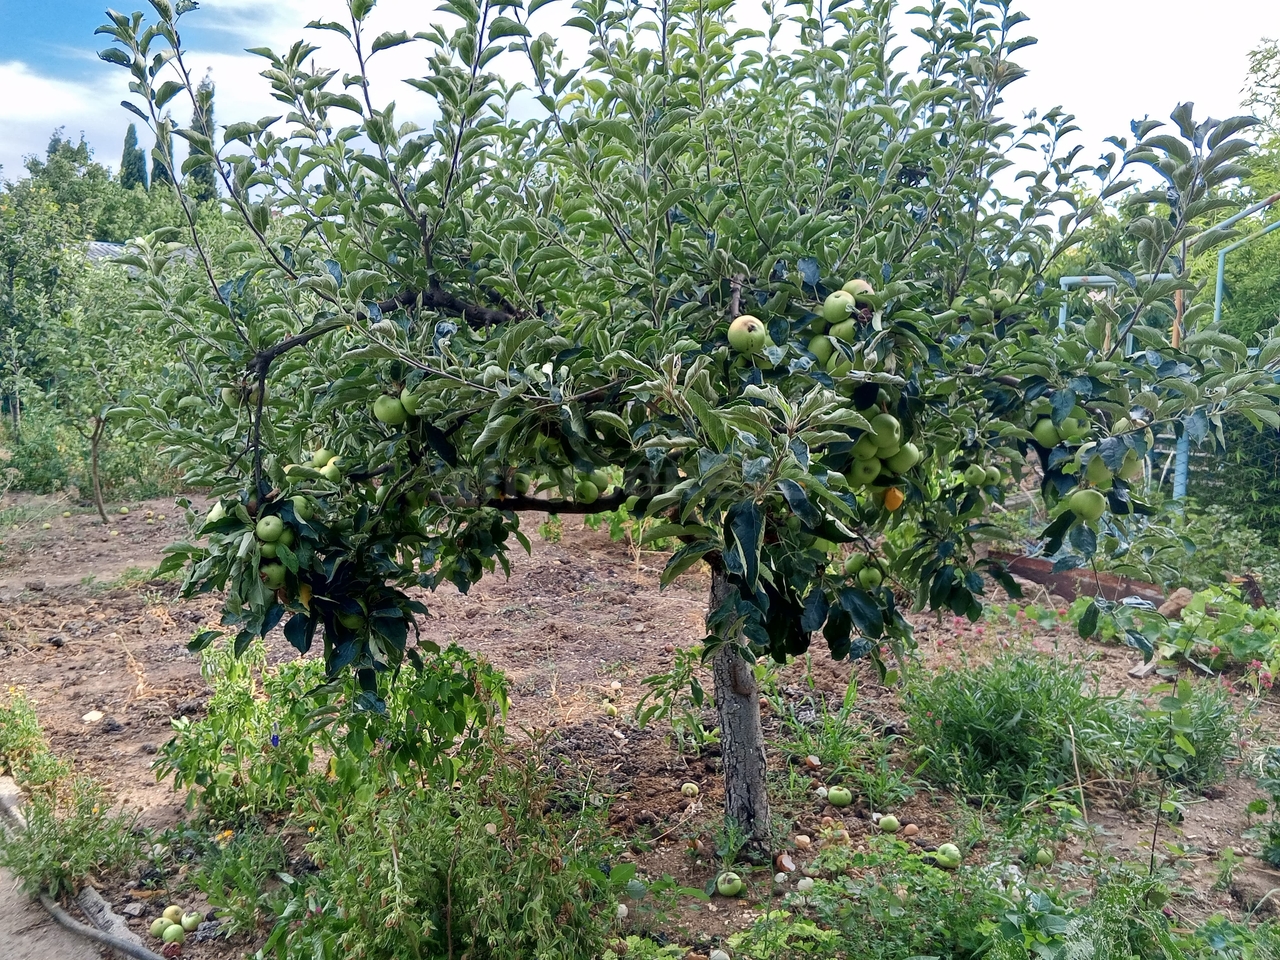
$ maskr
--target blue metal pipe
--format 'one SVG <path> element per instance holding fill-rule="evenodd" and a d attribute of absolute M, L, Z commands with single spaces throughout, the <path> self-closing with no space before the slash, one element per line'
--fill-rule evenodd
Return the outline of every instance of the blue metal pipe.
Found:
<path fill-rule="evenodd" d="M 1280 219 L 1222 248 L 1218 253 L 1218 259 L 1215 292 L 1214 323 L 1221 321 L 1225 289 L 1225 266 L 1228 253 L 1280 227 Z M 1176 449 L 1173 494 L 1174 500 L 1183 500 L 1186 496 L 1188 481 L 1190 442 L 1184 426 L 1183 434 L 1178 440 Z M 1224 230 L 1245 217 L 1268 207 L 1280 200 L 1280 192 L 1245 209 L 1212 228 L 1207 233 Z"/>
<path fill-rule="evenodd" d="M 1183 434 L 1178 438 L 1175 456 L 1175 466 L 1173 492 L 1174 500 L 1181 500 L 1186 497 L 1188 482 L 1190 443 L 1184 426 Z"/>
<path fill-rule="evenodd" d="M 1218 323 L 1221 319 L 1225 282 L 1225 269 L 1226 255 L 1244 245 L 1273 231 L 1280 228 L 1280 220 L 1276 220 L 1264 227 L 1244 237 L 1221 249 L 1218 254 L 1218 267 L 1216 283 L 1214 320 Z"/>

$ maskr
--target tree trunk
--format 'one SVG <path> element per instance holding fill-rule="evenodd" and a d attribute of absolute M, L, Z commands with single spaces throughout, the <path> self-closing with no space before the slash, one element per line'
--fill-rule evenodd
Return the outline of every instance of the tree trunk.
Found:
<path fill-rule="evenodd" d="M 746 836 L 751 853 L 767 854 L 769 850 L 771 823 L 766 780 L 766 758 L 759 703 L 759 693 L 752 665 L 741 654 L 736 637 L 719 647 L 713 661 L 714 695 L 720 725 L 726 798 L 725 805 L 726 819 L 734 823 Z M 733 588 L 722 570 L 713 568 L 709 611 L 716 611 Z"/>
<path fill-rule="evenodd" d="M 107 522 L 100 478 L 99 459 L 100 444 L 105 428 L 105 422 L 100 420 L 95 423 L 93 432 L 91 436 L 91 475 L 95 502 L 104 526 Z"/>

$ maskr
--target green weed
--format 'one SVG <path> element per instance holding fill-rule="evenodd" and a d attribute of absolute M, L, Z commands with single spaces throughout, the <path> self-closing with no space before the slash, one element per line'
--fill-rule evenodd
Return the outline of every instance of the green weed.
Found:
<path fill-rule="evenodd" d="M 250 828 L 209 844 L 192 875 L 192 881 L 206 896 L 210 904 L 216 910 L 226 936 L 252 933 L 264 925 L 271 926 L 284 909 L 288 895 L 281 883 L 288 863 L 283 842 L 279 836 L 266 833 L 259 828 Z"/>
<path fill-rule="evenodd" d="M 0 834 L 0 864 L 19 877 L 24 890 L 31 894 L 46 890 L 54 898 L 74 894 L 85 879 L 128 867 L 141 857 L 139 840 L 133 836 L 134 818 L 111 812 L 102 788 L 86 777 L 73 777 L 58 784 L 52 789 L 32 794 L 24 810 L 27 821 L 26 829 Z"/>

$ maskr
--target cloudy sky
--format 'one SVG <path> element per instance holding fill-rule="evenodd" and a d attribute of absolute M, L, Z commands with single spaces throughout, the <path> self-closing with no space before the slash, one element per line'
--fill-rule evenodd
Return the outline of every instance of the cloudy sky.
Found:
<path fill-rule="evenodd" d="M 1280 37 L 1280 2 L 1273 0 L 1023 0 L 1017 5 L 1033 18 L 1026 30 L 1040 41 L 1016 57 L 1031 73 L 1010 90 L 1009 104 L 1017 112 L 1060 104 L 1078 115 L 1088 155 L 1096 155 L 1107 134 L 1128 134 L 1130 119 L 1147 114 L 1163 118 L 1181 100 L 1195 100 L 1197 117 L 1238 113 L 1249 51 L 1265 37 Z M 122 137 L 131 117 L 118 103 L 127 93 L 125 72 L 97 60 L 96 51 L 106 44 L 92 33 L 103 20 L 103 0 L 0 0 L 0 176 L 20 176 L 23 156 L 43 152 L 52 131 L 61 126 L 73 138 L 84 132 L 99 160 L 118 168 Z M 216 114 L 219 124 L 276 113 L 265 82 L 257 74 L 263 61 L 242 52 L 253 45 L 281 48 L 304 34 L 303 26 L 312 18 L 340 18 L 345 6 L 341 0 L 204 0 L 199 11 L 186 17 L 185 41 L 197 76 L 209 69 L 217 85 Z M 399 116 L 427 117 L 423 97 L 396 80 L 421 72 L 421 52 L 411 45 L 384 52 L 375 79 L 381 99 L 397 99 Z M 436 3 L 427 0 L 379 0 L 374 29 L 422 29 L 430 23 Z M 571 15 L 566 0 L 559 0 L 539 10 L 537 27 L 566 35 L 555 26 Z M 320 62 L 345 67 L 336 35 L 311 32 L 307 38 L 324 45 Z M 747 24 L 760 21 L 758 0 L 741 0 L 738 18 Z M 113 0 L 123 11 L 146 5 L 137 0 Z"/>

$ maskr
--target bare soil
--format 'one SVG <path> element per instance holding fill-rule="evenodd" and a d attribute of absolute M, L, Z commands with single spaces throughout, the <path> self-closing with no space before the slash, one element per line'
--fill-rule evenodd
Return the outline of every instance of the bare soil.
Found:
<path fill-rule="evenodd" d="M 630 719 L 645 677 L 670 669 L 676 649 L 701 642 L 709 579 L 694 572 L 662 592 L 657 585 L 663 557 L 646 553 L 637 563 L 625 547 L 567 517 L 562 543 L 535 542 L 533 555 L 513 554 L 511 578 L 489 577 L 465 596 L 448 587 L 424 598 L 433 614 L 420 625 L 425 636 L 442 644 L 454 641 L 489 660 L 508 675 L 513 699 L 509 728 L 546 732 L 551 747 L 611 800 L 610 823 L 632 843 L 632 855 L 648 876 L 670 875 L 685 886 L 704 887 L 716 874 L 714 858 L 693 856 L 690 843 L 713 837 L 723 790 L 715 746 L 696 756 L 681 755 L 660 726 L 639 730 Z M 152 828 L 171 825 L 189 815 L 180 796 L 153 775 L 150 767 L 176 716 L 201 716 L 209 693 L 186 643 L 194 633 L 217 623 L 217 598 L 179 601 L 176 582 L 137 573 L 155 568 L 166 544 L 186 536 L 185 520 L 171 500 L 131 504 L 105 528 L 94 514 L 61 517 L 62 505 L 27 499 L 29 522 L 0 533 L 0 683 L 25 689 L 56 751 L 105 783 L 119 802 Z M 1280 884 L 1250 853 L 1245 806 L 1257 794 L 1250 780 L 1233 774 L 1225 786 L 1190 805 L 1178 832 L 1163 831 L 1158 853 L 1170 856 L 1162 841 L 1174 842 L 1190 896 L 1182 902 L 1189 919 L 1220 911 L 1240 917 L 1242 892 L 1217 887 L 1217 860 L 1228 847 L 1246 855 L 1236 884 Z M 923 669 L 947 669 L 1008 647 L 1085 660 L 1106 692 L 1144 691 L 1160 679 L 1133 680 L 1134 651 L 1080 641 L 1065 626 L 1046 630 L 1027 621 L 979 625 L 921 617 L 916 620 Z M 795 704 L 815 690 L 837 703 L 856 677 L 861 715 L 872 731 L 906 730 L 896 693 L 863 664 L 833 663 L 816 650 L 811 663 L 795 663 L 779 673 L 779 689 Z M 680 942 L 702 946 L 750 923 L 752 904 L 719 901 L 680 910 L 667 927 Z M 1145 857 L 1152 836 L 1150 815 L 1116 808 L 1100 796 L 1087 813 L 1117 856 Z M 921 789 L 896 813 L 919 827 L 920 845 L 941 844 L 956 835 L 961 812 L 947 796 Z M 798 831 L 814 834 L 823 815 L 842 818 L 855 844 L 873 828 L 866 809 L 832 810 L 813 798 L 778 804 Z M 102 890 L 118 909 L 141 903 L 144 910 L 131 924 L 142 934 L 159 907 L 135 877 Z M 1250 705 L 1240 696 L 1238 707 L 1252 711 L 1246 726 L 1272 738 L 1280 725 L 1280 706 L 1274 698 Z M 187 945 L 188 957 L 239 957 L 250 944 L 218 942 Z M 766 731 L 775 745 L 784 739 L 778 718 L 766 713 Z M 278 660 L 294 652 L 277 637 L 268 647 Z M 698 783 L 699 797 L 691 802 L 679 793 L 682 782 Z M 1061 851 L 1062 860 L 1082 854 L 1076 843 Z M 775 751 L 770 767 L 785 768 L 786 758 Z M 73 954 L 36 954 L 32 960 L 51 960 Z M 618 704 L 617 718 L 606 714 L 609 701 Z"/>

